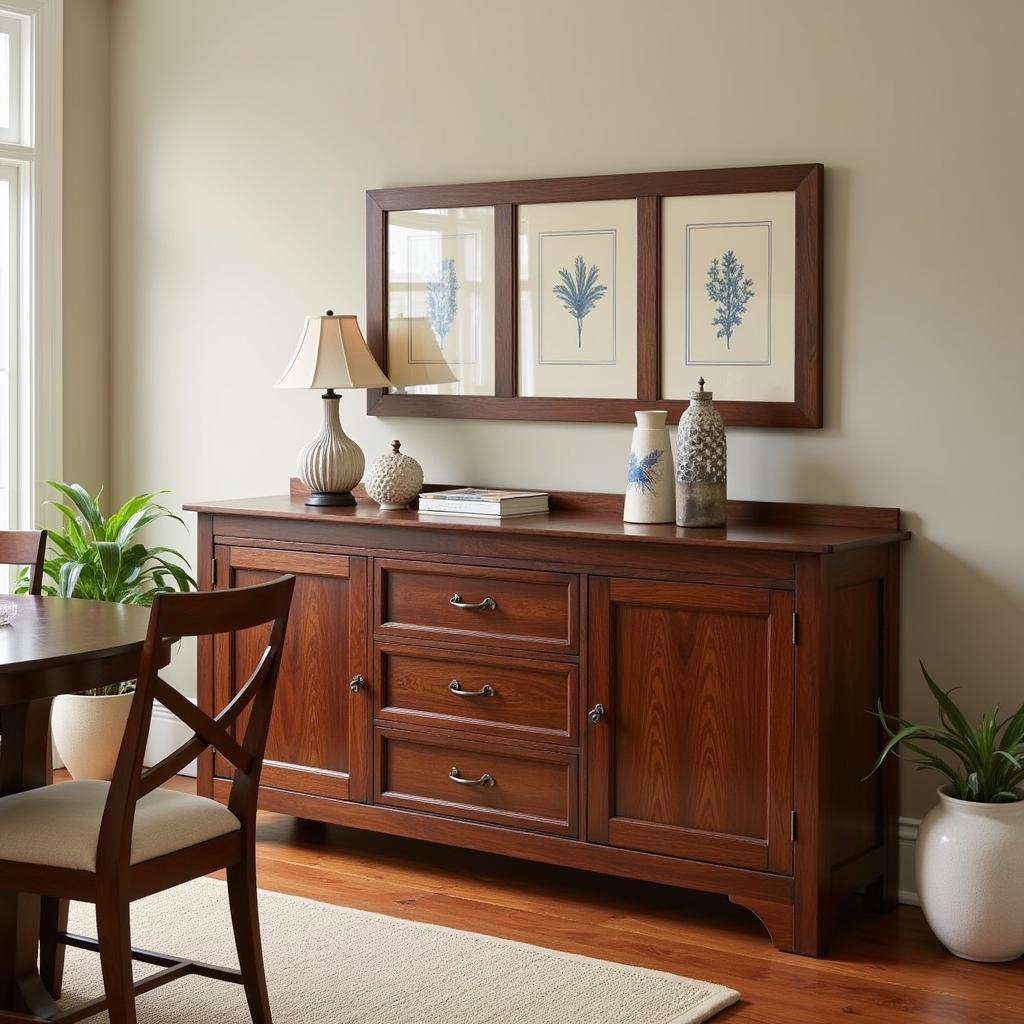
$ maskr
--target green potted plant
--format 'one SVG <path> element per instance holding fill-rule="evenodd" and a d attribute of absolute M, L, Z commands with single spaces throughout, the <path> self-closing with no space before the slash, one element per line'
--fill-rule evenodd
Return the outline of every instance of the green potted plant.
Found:
<path fill-rule="evenodd" d="M 938 791 L 939 804 L 922 820 L 916 846 L 917 885 L 926 919 L 939 940 L 957 956 L 974 961 L 1001 962 L 1017 959 L 1024 951 L 1024 706 L 1001 720 L 998 709 L 972 724 L 949 694 L 936 684 L 922 665 L 925 681 L 938 707 L 938 725 L 916 725 L 877 709 L 888 739 L 872 771 L 876 771 L 891 753 L 917 764 L 917 769 L 937 772 L 945 781 Z"/>
<path fill-rule="evenodd" d="M 178 550 L 162 546 L 145 546 L 136 537 L 145 526 L 169 518 L 185 523 L 164 506 L 154 501 L 160 491 L 133 496 L 111 515 L 103 517 L 98 496 L 93 497 L 81 485 L 47 481 L 63 500 L 49 502 L 62 516 L 62 529 L 48 531 L 48 557 L 44 564 L 43 595 L 66 598 L 79 598 L 149 606 L 158 593 L 194 590 L 197 585 L 188 570 L 188 562 Z M 73 777 L 110 780 L 122 739 L 134 691 L 134 680 L 120 681 L 80 694 L 58 696 L 53 703 L 52 734 L 60 757 Z M 28 593 L 27 573 L 22 575 L 15 590 Z"/>

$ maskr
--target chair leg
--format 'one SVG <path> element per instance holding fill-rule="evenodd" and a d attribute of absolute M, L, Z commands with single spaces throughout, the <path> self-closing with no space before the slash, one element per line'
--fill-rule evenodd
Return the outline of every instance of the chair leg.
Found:
<path fill-rule="evenodd" d="M 104 987 L 110 1024 L 137 1024 L 132 967 L 129 903 L 118 894 L 108 895 L 104 894 L 98 900 L 96 906 L 97 934 Z"/>
<path fill-rule="evenodd" d="M 254 853 L 251 849 L 241 862 L 227 869 L 227 882 L 232 922 L 240 968 L 249 1009 L 253 1024 L 272 1024 L 272 1019 L 265 977 L 258 913 Z"/>
<path fill-rule="evenodd" d="M 43 897 L 41 903 L 40 956 L 40 975 L 45 986 L 55 1000 L 59 1000 L 61 996 L 66 946 L 57 938 L 60 934 L 66 932 L 68 923 L 69 901 L 52 897 Z"/>

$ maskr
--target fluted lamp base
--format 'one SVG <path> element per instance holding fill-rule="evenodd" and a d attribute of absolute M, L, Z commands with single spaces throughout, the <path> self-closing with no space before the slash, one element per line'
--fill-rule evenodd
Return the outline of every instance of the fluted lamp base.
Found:
<path fill-rule="evenodd" d="M 308 506 L 329 507 L 353 506 L 357 504 L 352 492 L 362 478 L 365 467 L 365 456 L 360 446 L 344 433 L 340 420 L 340 396 L 329 388 L 322 396 L 324 418 L 320 433 L 300 451 L 298 469 L 300 478 L 311 493 L 304 503 Z"/>

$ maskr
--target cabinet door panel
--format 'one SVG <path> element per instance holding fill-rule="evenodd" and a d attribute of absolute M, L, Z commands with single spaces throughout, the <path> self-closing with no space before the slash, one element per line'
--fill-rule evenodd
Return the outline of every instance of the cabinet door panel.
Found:
<path fill-rule="evenodd" d="M 368 691 L 352 694 L 349 683 L 356 674 L 367 675 L 367 592 L 365 559 L 341 556 L 237 547 L 216 549 L 222 587 L 252 586 L 292 572 L 297 578 L 268 741 L 262 783 L 266 786 L 343 799 L 369 800 L 369 738 L 371 707 Z M 218 704 L 224 704 L 242 685 L 262 654 L 268 633 L 263 629 L 244 631 L 233 640 L 219 636 L 215 648 L 215 674 Z M 230 765 L 218 757 L 215 762 L 215 775 L 230 778 Z"/>
<path fill-rule="evenodd" d="M 789 871 L 793 860 L 788 821 L 792 806 L 792 596 L 767 590 L 627 580 L 594 579 L 590 591 L 590 704 L 603 703 L 606 717 L 590 726 L 590 840 L 629 848 L 764 870 Z"/>

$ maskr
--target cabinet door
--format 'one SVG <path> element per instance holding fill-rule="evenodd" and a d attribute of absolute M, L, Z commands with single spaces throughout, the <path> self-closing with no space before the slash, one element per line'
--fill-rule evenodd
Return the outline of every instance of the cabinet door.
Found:
<path fill-rule="evenodd" d="M 589 840 L 614 846 L 779 873 L 792 871 L 791 841 L 793 694 L 792 594 L 763 589 L 600 578 L 590 580 L 588 706 L 604 705 L 604 716 L 589 722 Z"/>
<path fill-rule="evenodd" d="M 353 694 L 350 681 L 358 674 L 368 677 L 368 592 L 366 559 L 335 555 L 254 548 L 217 546 L 218 588 L 246 586 L 266 582 L 286 573 L 295 574 L 296 581 L 262 777 L 264 786 L 321 796 L 367 802 L 370 796 L 372 698 L 367 687 Z M 215 642 L 215 689 L 218 706 L 223 706 L 245 682 L 261 655 L 270 632 L 268 627 L 243 632 L 234 639 L 220 635 Z M 219 756 L 215 761 L 215 775 L 230 779 L 232 766 Z"/>

